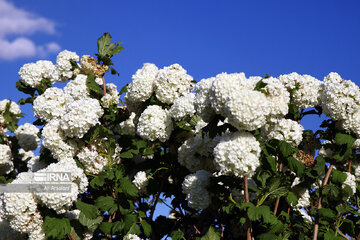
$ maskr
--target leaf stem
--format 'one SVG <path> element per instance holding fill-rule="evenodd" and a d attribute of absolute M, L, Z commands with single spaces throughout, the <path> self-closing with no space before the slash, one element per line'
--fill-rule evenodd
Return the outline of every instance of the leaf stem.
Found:
<path fill-rule="evenodd" d="M 103 87 L 104 97 L 106 94 L 106 87 L 104 75 L 103 74 L 102 80 L 103 78 Z"/>
<path fill-rule="evenodd" d="M 328 169 L 325 176 L 324 180 L 321 187 L 319 196 L 317 205 L 317 209 L 318 210 L 321 209 L 322 205 L 322 191 L 325 186 L 326 186 L 331 174 L 332 170 L 334 166 L 334 165 L 331 164 Z M 319 214 L 317 210 L 315 222 L 313 236 L 313 240 L 317 240 L 318 233 L 319 227 Z"/>

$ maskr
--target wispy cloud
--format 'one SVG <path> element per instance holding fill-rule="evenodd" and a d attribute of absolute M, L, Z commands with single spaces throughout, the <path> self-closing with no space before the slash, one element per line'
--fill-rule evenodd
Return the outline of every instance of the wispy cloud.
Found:
<path fill-rule="evenodd" d="M 49 34 L 55 34 L 55 23 L 48 19 L 36 15 L 32 13 L 16 7 L 11 3 L 5 0 L 0 0 L 0 59 L 11 60 L 26 57 L 32 57 L 37 56 L 44 57 L 50 53 L 57 52 L 60 50 L 60 46 L 56 43 L 52 42 L 42 45 L 38 45 L 32 40 L 28 36 L 32 35 L 38 32 L 41 32 Z M 9 40 L 9 37 L 14 37 L 14 40 Z"/>

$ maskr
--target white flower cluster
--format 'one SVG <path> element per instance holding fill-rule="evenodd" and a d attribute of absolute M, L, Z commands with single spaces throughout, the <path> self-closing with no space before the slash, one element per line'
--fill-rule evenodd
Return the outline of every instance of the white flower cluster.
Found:
<path fill-rule="evenodd" d="M 212 157 L 213 150 L 217 143 L 215 138 L 214 140 L 210 138 L 206 135 L 202 138 L 201 134 L 196 134 L 196 135 L 186 140 L 178 149 L 178 159 L 179 163 L 187 168 L 192 172 L 195 172 L 199 170 L 204 169 L 211 171 L 215 170 L 214 169 L 213 156 Z"/>
<path fill-rule="evenodd" d="M 82 74 L 78 74 L 74 80 L 70 80 L 64 88 L 64 93 L 70 96 L 75 100 L 79 100 L 78 99 L 90 97 L 90 91 L 87 86 L 87 75 Z"/>
<path fill-rule="evenodd" d="M 0 124 L 3 124 L 5 122 L 4 115 L 4 114 L 6 110 L 7 104 L 10 104 L 9 111 L 11 114 L 15 116 L 21 114 L 21 111 L 19 105 L 18 105 L 14 102 L 10 100 L 6 99 L 1 101 L 0 102 Z M 19 119 L 21 117 L 16 117 L 16 119 Z"/>
<path fill-rule="evenodd" d="M 350 173 L 348 172 L 346 172 L 347 176 L 346 180 L 344 181 L 343 186 L 343 188 L 345 184 L 349 186 L 352 190 L 352 193 L 355 194 L 356 192 L 356 177 Z"/>
<path fill-rule="evenodd" d="M 75 62 L 77 62 L 79 61 L 79 57 L 75 52 L 67 51 L 69 50 L 64 50 L 58 54 L 56 61 L 56 67 L 59 73 L 60 77 L 60 82 L 64 82 L 70 79 L 74 76 L 74 72 L 72 70 L 72 65 L 70 61 L 71 60 Z"/>
<path fill-rule="evenodd" d="M 136 113 L 132 112 L 127 120 L 124 121 L 120 123 L 120 125 L 122 129 L 125 133 L 129 135 L 133 135 L 133 137 L 136 133 L 136 131 L 135 120 L 137 123 L 136 117 Z"/>
<path fill-rule="evenodd" d="M 295 121 L 288 119 L 282 119 L 275 123 L 264 126 L 261 130 L 261 133 L 264 138 L 269 140 L 272 139 L 282 140 L 287 142 L 293 145 L 294 146 L 298 146 L 301 142 L 303 138 L 302 134 L 303 134 L 304 129 L 302 125 L 301 125 Z"/>
<path fill-rule="evenodd" d="M 100 173 L 103 169 L 103 167 L 107 165 L 109 160 L 105 157 L 100 155 L 99 152 L 102 152 L 101 145 L 99 144 L 93 144 L 95 145 L 86 146 L 81 149 L 77 155 L 78 158 L 80 162 L 84 165 L 85 169 L 85 171 L 92 174 L 96 174 Z"/>
<path fill-rule="evenodd" d="M 12 160 L 13 159 L 11 150 L 9 146 L 5 144 L 0 144 L 0 175 L 4 175 L 9 173 L 13 170 L 14 166 L 14 164 Z"/>
<path fill-rule="evenodd" d="M 186 200 L 188 200 L 188 203 L 191 208 L 196 209 L 204 209 L 208 207 L 210 205 L 211 201 L 211 197 L 207 189 L 205 189 L 209 186 L 211 174 L 208 172 L 204 170 L 200 170 L 193 174 L 191 174 L 186 176 L 183 183 L 182 184 L 183 193 L 186 194 Z"/>
<path fill-rule="evenodd" d="M 19 70 L 20 80 L 22 83 L 33 88 L 36 88 L 41 85 L 41 81 L 44 79 L 50 80 L 52 84 L 53 83 L 57 82 L 59 79 L 59 73 L 56 67 L 51 61 L 40 60 L 35 63 L 28 63 L 26 64 Z"/>
<path fill-rule="evenodd" d="M 360 179 L 360 163 L 354 163 L 353 166 L 355 169 L 355 173 L 354 174 L 357 179 Z"/>
<path fill-rule="evenodd" d="M 110 84 L 106 84 L 106 95 L 101 98 L 101 102 L 103 107 L 108 108 L 109 108 L 111 104 L 112 106 L 113 104 L 117 105 L 118 104 L 120 100 L 120 96 L 118 90 L 117 92 L 117 88 L 115 84 L 109 83 Z"/>
<path fill-rule="evenodd" d="M 161 102 L 165 103 L 170 104 L 174 103 L 175 99 L 185 95 L 190 92 L 194 89 L 194 84 L 192 83 L 193 79 L 190 75 L 187 74 L 186 70 L 182 68 L 179 64 L 174 64 L 170 66 L 160 69 L 156 77 L 154 84 L 154 88 L 156 96 Z"/>
<path fill-rule="evenodd" d="M 220 141 L 214 149 L 214 162 L 221 175 L 222 174 L 227 175 L 232 175 L 240 177 L 245 176 L 251 177 L 255 172 L 260 163 L 259 159 L 261 150 L 259 142 L 256 139 L 251 133 L 245 132 L 237 132 L 233 133 L 229 133 L 224 135 L 220 138 Z"/>
<path fill-rule="evenodd" d="M 138 189 L 141 192 L 146 192 L 146 188 L 148 184 L 148 180 L 146 172 L 142 171 L 138 171 L 134 177 L 134 180 L 132 182 Z"/>
<path fill-rule="evenodd" d="M 81 98 L 83 99 L 76 100 L 68 104 L 66 108 L 66 112 L 61 118 L 60 125 L 66 136 L 73 137 L 82 138 L 87 131 L 92 127 L 100 123 L 99 119 L 103 114 L 104 112 L 100 105 L 98 100 L 91 98 Z"/>
<path fill-rule="evenodd" d="M 140 116 L 136 131 L 139 136 L 150 141 L 154 141 L 158 139 L 163 142 L 169 139 L 173 129 L 173 125 L 172 120 L 168 111 L 157 105 L 149 105 L 143 112 Z"/>
<path fill-rule="evenodd" d="M 143 239 L 138 236 L 134 234 L 129 234 L 127 235 L 122 239 L 125 240 L 141 240 Z"/>
<path fill-rule="evenodd" d="M 25 124 L 18 127 L 14 132 L 20 146 L 21 147 L 26 151 L 34 150 L 38 148 L 40 145 L 40 138 L 36 135 L 39 133 L 39 129 L 35 126 L 34 125 L 29 123 L 25 123 Z"/>
<path fill-rule="evenodd" d="M 309 75 L 300 75 L 294 72 L 294 73 L 284 75 L 280 75 L 279 78 L 287 89 L 292 92 L 291 101 L 292 104 L 301 109 L 303 109 L 320 105 L 321 101 L 320 102 L 321 88 L 321 81 Z"/>
<path fill-rule="evenodd" d="M 149 63 L 145 63 L 143 67 L 144 68 L 139 69 L 132 77 L 132 81 L 127 87 L 127 92 L 125 96 L 125 99 L 128 104 L 131 103 L 135 103 L 144 102 L 148 99 L 150 98 L 154 91 L 154 84 L 155 78 L 158 72 L 158 68 L 153 64 Z"/>
<path fill-rule="evenodd" d="M 185 95 L 176 99 L 175 99 L 174 103 L 171 107 L 169 112 L 172 118 L 177 121 L 182 120 L 186 117 L 188 116 L 191 117 L 195 114 L 195 109 L 194 104 L 195 94 L 193 93 L 189 93 Z"/>
<path fill-rule="evenodd" d="M 212 100 L 210 96 L 211 90 L 212 85 L 215 79 L 215 77 L 211 77 L 213 78 L 203 79 L 196 84 L 196 88 L 195 95 L 194 104 L 196 112 L 205 122 L 210 122 L 214 115 L 215 115 L 215 111 L 211 106 L 211 104 Z"/>
<path fill-rule="evenodd" d="M 58 192 L 54 193 L 44 192 L 36 192 L 35 195 L 38 200 L 49 208 L 54 209 L 58 214 L 64 213 L 70 208 L 77 199 L 78 194 L 85 192 L 87 188 L 88 181 L 82 169 L 77 167 L 75 161 L 72 159 L 64 159 L 57 163 L 53 163 L 44 169 L 37 171 L 40 172 L 50 172 L 71 173 L 71 182 L 45 182 L 52 184 L 66 184 L 71 185 L 70 192 Z"/>
<path fill-rule="evenodd" d="M 3 197 L 5 213 L 6 217 L 10 224 L 11 228 L 22 233 L 26 233 L 32 235 L 32 239 L 45 239 L 45 235 L 42 229 L 43 220 L 41 215 L 37 208 L 37 200 L 33 193 L 4 193 L 4 199 Z M 33 172 L 23 172 L 18 174 L 17 178 L 10 184 L 26 183 L 30 183 L 33 178 Z"/>

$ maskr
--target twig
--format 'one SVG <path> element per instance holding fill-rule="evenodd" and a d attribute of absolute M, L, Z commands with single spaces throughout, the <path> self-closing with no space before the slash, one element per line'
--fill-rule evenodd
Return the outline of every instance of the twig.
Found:
<path fill-rule="evenodd" d="M 161 193 L 163 188 L 164 183 L 164 179 L 161 184 L 159 192 L 156 194 L 154 203 L 152 207 L 151 208 L 150 219 L 152 221 L 155 210 L 157 204 Z"/>
<path fill-rule="evenodd" d="M 106 94 L 106 87 L 104 75 L 103 74 L 102 80 L 103 78 L 103 87 L 104 97 Z"/>
<path fill-rule="evenodd" d="M 338 228 L 337 230 L 338 234 L 343 237 L 349 240 L 353 240 L 352 239 L 343 234 Z"/>
<path fill-rule="evenodd" d="M 244 176 L 244 188 L 245 198 L 245 202 L 249 202 L 248 184 L 248 177 L 246 176 Z M 251 236 L 252 229 L 251 228 L 251 223 L 247 215 L 246 215 L 247 231 L 247 240 L 251 240 L 252 239 Z"/>
<path fill-rule="evenodd" d="M 193 224 L 194 230 L 195 228 L 195 233 L 197 234 L 201 234 L 201 233 L 198 228 L 197 228 L 195 224 Z"/>
<path fill-rule="evenodd" d="M 72 240 L 76 240 L 76 239 L 72 234 L 71 232 L 69 235 L 69 238 Z"/>
<path fill-rule="evenodd" d="M 347 172 L 349 172 L 350 174 L 351 170 L 352 161 L 350 158 Z"/>
<path fill-rule="evenodd" d="M 274 211 L 274 215 L 275 217 L 278 209 L 280 198 L 279 196 L 276 200 Z M 282 163 L 280 163 L 279 166 L 279 171 L 281 174 L 282 168 Z"/>
<path fill-rule="evenodd" d="M 331 164 L 328 169 L 325 176 L 324 180 L 321 187 L 318 201 L 317 205 L 317 209 L 318 210 L 321 209 L 322 205 L 322 191 L 325 186 L 326 186 L 332 171 L 334 165 Z M 313 236 L 313 240 L 317 240 L 318 233 L 319 227 L 319 214 L 317 210 L 315 222 Z"/>

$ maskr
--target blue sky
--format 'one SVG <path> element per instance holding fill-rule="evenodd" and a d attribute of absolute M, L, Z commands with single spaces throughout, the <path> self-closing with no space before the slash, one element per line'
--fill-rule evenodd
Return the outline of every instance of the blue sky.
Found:
<path fill-rule="evenodd" d="M 120 73 L 120 77 L 107 76 L 108 80 L 117 84 L 119 88 L 129 82 L 132 74 L 146 62 L 151 62 L 161 67 L 179 63 L 197 80 L 210 77 L 222 72 L 245 72 L 246 76 L 270 74 L 274 76 L 294 72 L 311 75 L 322 80 L 329 72 L 336 71 L 345 79 L 349 79 L 359 84 L 360 54 L 360 2 L 353 0 L 342 1 L 328 0 L 304 1 L 286 0 L 279 1 L 259 0 L 253 1 L 215 0 L 129 0 L 125 1 L 113 0 L 96 1 L 92 0 L 64 0 L 60 1 L 38 0 L 0 0 L 0 71 L 2 75 L 0 93 L 1 99 L 8 98 L 16 100 L 21 96 L 13 86 L 18 79 L 18 70 L 23 64 L 43 59 L 55 61 L 57 52 L 64 49 L 75 51 L 80 55 L 96 53 L 96 40 L 104 32 L 111 33 L 115 41 L 122 41 L 125 50 L 114 59 L 115 67 Z M 31 107 L 23 108 L 31 122 Z M 305 122 L 305 127 L 312 127 L 314 122 Z"/>

